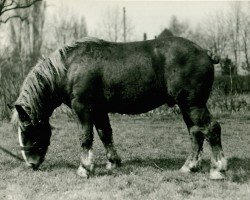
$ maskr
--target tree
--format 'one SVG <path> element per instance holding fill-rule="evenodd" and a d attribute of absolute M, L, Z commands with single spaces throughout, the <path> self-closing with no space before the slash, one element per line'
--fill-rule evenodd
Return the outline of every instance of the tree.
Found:
<path fill-rule="evenodd" d="M 12 11 L 29 8 L 30 7 L 34 4 L 43 0 L 21 0 L 23 1 L 15 0 L 0 0 L 0 23 L 7 23 L 10 19 L 14 18 L 18 18 L 22 20 L 24 20 L 27 18 L 24 18 L 16 13 L 13 13 Z"/>
<path fill-rule="evenodd" d="M 187 37 L 189 28 L 189 24 L 186 22 L 180 22 L 176 16 L 174 15 L 173 15 L 170 20 L 169 26 L 169 30 L 171 31 L 173 35 L 178 36 Z"/>
<path fill-rule="evenodd" d="M 88 34 L 87 26 L 86 21 L 84 16 L 77 16 L 73 15 L 67 11 L 64 7 L 59 7 L 60 12 L 57 12 L 51 16 L 50 15 L 51 20 L 47 23 L 45 27 L 46 39 L 43 50 L 45 54 L 47 54 L 67 44 L 73 43 L 78 40 L 81 40 L 81 38 L 86 37 Z"/>
<path fill-rule="evenodd" d="M 204 41 L 206 47 L 215 53 L 220 57 L 224 57 L 228 54 L 227 50 L 229 41 L 230 39 L 228 33 L 228 29 L 227 20 L 225 14 L 222 12 L 218 12 L 214 14 L 216 15 L 208 16 L 207 18 L 203 25 L 202 29 L 203 29 Z"/>
<path fill-rule="evenodd" d="M 241 29 L 242 44 L 243 52 L 245 60 L 245 64 L 243 65 L 243 69 L 250 71 L 250 67 L 249 54 L 250 36 L 250 14 L 249 16 L 248 12 L 244 12 L 246 13 L 242 13 L 242 31 Z"/>
<path fill-rule="evenodd" d="M 33 58 L 32 64 L 31 62 L 32 65 L 37 62 L 37 60 L 41 55 L 41 49 L 43 42 L 44 37 L 43 36 L 43 32 L 45 20 L 45 16 L 46 4 L 45 2 L 41 2 L 32 6 L 30 10 L 29 18 L 30 32 L 31 33 L 30 38 L 30 45 L 31 43 L 30 50 L 30 56 L 32 60 Z"/>
<path fill-rule="evenodd" d="M 14 18 L 8 22 L 8 30 L 9 42 L 8 47 L 1 52 L 0 67 L 0 101 L 1 109 L 0 116 L 1 118 L 10 116 L 10 111 L 6 104 L 15 100 L 19 90 L 21 84 L 24 78 L 30 69 L 37 61 L 40 56 L 41 52 L 41 48 L 43 41 L 43 29 L 45 17 L 44 15 L 46 6 L 45 7 L 45 2 L 41 1 L 25 9 L 13 9 L 11 12 L 12 16 L 19 16 L 18 18 Z M 25 20 L 18 20 L 23 19 Z"/>
<path fill-rule="evenodd" d="M 240 38 L 241 20 L 241 2 L 235 1 L 237 2 L 231 2 L 231 11 L 229 14 L 228 19 L 229 31 L 229 35 L 231 39 L 231 46 L 234 56 L 234 63 L 236 67 L 237 71 L 238 71 L 239 58 L 240 50 Z"/>
<path fill-rule="evenodd" d="M 103 19 L 103 33 L 104 33 L 103 37 L 108 40 L 116 42 L 119 40 L 121 40 L 122 30 L 122 20 L 119 8 L 117 7 L 116 7 L 111 10 L 110 7 L 106 12 Z"/>
<path fill-rule="evenodd" d="M 32 7 L 28 8 L 29 13 L 22 10 L 15 10 L 15 15 L 22 17 L 27 19 L 23 21 L 18 20 L 14 20 L 10 21 L 10 33 L 9 35 L 10 45 L 12 49 L 12 53 L 17 61 L 22 62 L 19 67 L 23 67 L 21 75 L 24 77 L 31 67 L 36 63 L 38 59 L 41 55 L 41 49 L 43 41 L 43 31 L 45 19 L 45 15 L 46 3 L 44 2 L 40 2 L 33 5 Z"/>
<path fill-rule="evenodd" d="M 97 36 L 98 34 L 101 38 L 106 39 L 110 41 L 116 42 L 120 41 L 124 41 L 124 36 L 125 36 L 127 41 L 129 41 L 131 37 L 133 30 L 132 22 L 128 16 L 127 15 L 125 19 L 126 21 L 126 27 L 125 29 L 126 33 L 124 33 L 124 24 L 123 9 L 119 7 L 111 7 L 113 8 L 108 8 L 103 15 L 103 18 L 100 26 L 98 27 L 101 27 L 100 30 L 97 30 Z"/>
<path fill-rule="evenodd" d="M 224 75 L 235 75 L 236 73 L 236 66 L 232 63 L 231 59 L 228 58 L 228 56 L 224 57 L 226 58 L 221 59 L 220 64 L 221 62 L 221 74 Z"/>
<path fill-rule="evenodd" d="M 188 39 L 200 45 L 201 47 L 206 48 L 208 49 L 208 45 L 206 41 L 206 34 L 204 34 L 204 30 L 203 26 L 199 23 L 194 30 L 189 30 Z"/>

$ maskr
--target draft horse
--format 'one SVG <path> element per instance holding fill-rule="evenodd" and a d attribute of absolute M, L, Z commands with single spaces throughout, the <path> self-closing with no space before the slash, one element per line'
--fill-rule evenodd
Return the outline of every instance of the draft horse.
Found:
<path fill-rule="evenodd" d="M 145 41 L 125 43 L 117 43 L 109 42 L 95 38 L 84 38 L 83 40 L 67 46 L 53 53 L 50 57 L 42 59 L 28 74 L 21 88 L 19 96 L 15 103 L 15 109 L 12 120 L 17 123 L 19 140 L 23 157 L 28 166 L 37 169 L 44 160 L 50 142 L 51 130 L 49 119 L 54 109 L 63 103 L 70 107 L 78 116 L 82 129 L 82 133 L 80 137 L 80 142 L 82 149 L 80 157 L 80 165 L 77 172 L 81 177 L 89 177 L 94 168 L 92 148 L 93 138 L 93 126 L 97 129 L 98 134 L 105 147 L 108 162 L 107 167 L 111 169 L 122 164 L 113 143 L 112 130 L 109 119 L 108 113 L 136 114 L 146 112 L 165 104 L 171 107 L 177 104 L 181 111 L 189 132 L 192 145 L 192 151 L 180 171 L 188 173 L 198 168 L 204 139 L 210 144 L 212 151 L 210 178 L 215 179 L 222 179 L 227 166 L 227 162 L 223 154 L 221 139 L 221 128 L 218 122 L 213 119 L 206 105 L 212 86 L 214 78 L 214 68 L 213 64 L 218 63 L 218 59 L 206 50 L 188 40 L 178 37 L 169 37 Z"/>

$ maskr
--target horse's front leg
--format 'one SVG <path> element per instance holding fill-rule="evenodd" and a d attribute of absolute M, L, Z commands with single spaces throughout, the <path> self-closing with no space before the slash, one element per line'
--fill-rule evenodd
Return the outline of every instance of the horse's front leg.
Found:
<path fill-rule="evenodd" d="M 72 107 L 75 111 L 78 116 L 79 119 L 82 127 L 83 132 L 81 133 L 79 138 L 81 147 L 82 147 L 82 151 L 80 157 L 80 165 L 77 171 L 78 175 L 85 178 L 89 178 L 89 175 L 94 172 L 94 163 L 92 147 L 93 141 L 93 124 L 92 119 L 93 121 L 91 110 L 87 107 L 75 100 L 75 101 L 72 102 Z"/>
<path fill-rule="evenodd" d="M 112 129 L 110 124 L 109 117 L 107 113 L 100 112 L 96 112 L 94 116 L 94 124 L 95 126 L 99 136 L 106 150 L 106 155 L 108 160 L 107 163 L 106 168 L 110 170 L 120 166 L 121 164 L 121 160 L 117 153 L 115 148 L 114 145 L 112 133 Z"/>

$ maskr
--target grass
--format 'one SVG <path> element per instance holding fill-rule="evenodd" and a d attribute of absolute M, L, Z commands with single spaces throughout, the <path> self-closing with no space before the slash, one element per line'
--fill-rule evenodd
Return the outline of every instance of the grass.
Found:
<path fill-rule="evenodd" d="M 208 179 L 210 164 L 210 149 L 205 143 L 202 168 L 199 172 L 186 175 L 181 174 L 178 170 L 184 162 L 190 150 L 190 143 L 187 131 L 181 116 L 166 117 L 151 117 L 112 115 L 111 120 L 114 133 L 114 139 L 118 152 L 122 159 L 122 166 L 109 173 L 105 168 L 106 161 L 103 146 L 95 133 L 94 149 L 96 164 L 96 171 L 94 176 L 87 180 L 76 176 L 76 170 L 79 164 L 80 145 L 78 143 L 78 136 L 80 130 L 77 124 L 65 117 L 53 118 L 52 122 L 55 126 L 51 140 L 51 144 L 45 160 L 39 171 L 35 172 L 27 168 L 24 164 L 1 152 L 0 153 L 0 199 L 29 200 L 50 200 L 105 199 L 179 199 L 241 199 L 249 199 L 250 191 L 250 113 L 246 114 L 221 116 L 220 120 L 223 130 L 222 136 L 225 153 L 229 159 L 229 169 L 226 180 L 220 181 L 212 181 Z M 8 122 L 0 122 L 0 142 L 2 146 L 19 155 L 17 136 Z"/>

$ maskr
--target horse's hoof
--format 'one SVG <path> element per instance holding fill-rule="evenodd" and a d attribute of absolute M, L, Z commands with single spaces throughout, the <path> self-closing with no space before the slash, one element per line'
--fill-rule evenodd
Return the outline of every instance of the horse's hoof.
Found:
<path fill-rule="evenodd" d="M 182 166 L 182 167 L 179 171 L 182 173 L 186 173 L 186 174 L 191 172 L 190 168 L 186 166 Z"/>
<path fill-rule="evenodd" d="M 121 166 L 121 162 L 115 162 L 113 163 L 109 161 L 107 161 L 106 166 L 107 171 L 108 170 L 112 170 L 116 168 Z"/>
<path fill-rule="evenodd" d="M 117 167 L 116 163 L 113 163 L 109 161 L 107 161 L 106 165 L 106 169 L 108 170 L 112 170 L 116 168 L 117 168 Z"/>
<path fill-rule="evenodd" d="M 225 174 L 219 171 L 215 170 L 210 170 L 210 177 L 209 178 L 213 180 L 222 180 L 226 178 Z"/>
<path fill-rule="evenodd" d="M 80 165 L 77 171 L 77 175 L 81 176 L 80 177 L 88 179 L 90 174 L 90 172 Z"/>

